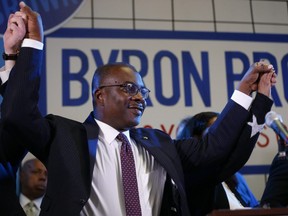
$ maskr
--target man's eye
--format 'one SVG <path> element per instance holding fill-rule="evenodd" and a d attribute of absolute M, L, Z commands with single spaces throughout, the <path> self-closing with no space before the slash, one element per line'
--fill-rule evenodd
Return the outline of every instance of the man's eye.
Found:
<path fill-rule="evenodd" d="M 127 89 L 129 89 L 133 88 L 133 85 L 129 83 L 127 84 L 126 85 Z"/>
<path fill-rule="evenodd" d="M 128 84 L 127 87 L 128 90 L 132 92 L 133 92 L 137 91 L 137 87 L 136 86 L 132 84 Z"/>

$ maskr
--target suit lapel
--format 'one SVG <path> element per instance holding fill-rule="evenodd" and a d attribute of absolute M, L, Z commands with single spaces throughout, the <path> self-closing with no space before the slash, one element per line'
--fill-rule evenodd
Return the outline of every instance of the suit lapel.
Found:
<path fill-rule="evenodd" d="M 166 190 L 164 192 L 165 195 L 167 195 L 168 190 L 172 192 L 172 197 L 168 200 L 162 203 L 162 211 L 167 212 L 167 208 L 171 214 L 171 209 L 175 207 L 176 203 L 177 208 L 181 208 L 183 215 L 187 215 L 189 211 L 187 207 L 186 199 L 187 201 L 184 185 L 184 178 L 180 159 L 178 155 L 175 147 L 173 143 L 168 144 L 170 139 L 170 142 L 172 142 L 169 137 L 154 130 L 130 129 L 130 135 L 136 142 L 138 144 L 144 147 L 166 171 L 168 176 L 167 177 L 165 185 Z M 164 147 L 163 143 L 166 143 Z"/>
<path fill-rule="evenodd" d="M 181 167 L 180 161 L 176 155 L 173 156 L 174 153 L 176 153 L 175 148 L 174 146 L 162 146 L 159 140 L 154 138 L 154 136 L 149 133 L 145 133 L 147 132 L 143 130 L 137 130 L 133 129 L 130 132 L 131 137 L 136 141 L 136 143 L 144 147 L 159 163 L 166 171 L 171 178 L 172 180 L 172 184 L 176 183 L 178 186 L 182 187 L 182 184 L 179 182 L 184 182 L 184 178 L 182 175 L 183 171 L 178 168 Z M 163 142 L 167 142 L 167 140 L 163 140 Z M 179 190 L 184 190 L 184 187 Z"/>
<path fill-rule="evenodd" d="M 87 143 L 89 151 L 90 165 L 90 180 L 92 180 L 93 171 L 95 162 L 97 148 L 98 142 L 99 128 L 97 124 L 94 119 L 94 118 L 92 111 L 86 120 L 85 119 L 84 126 L 85 127 L 87 134 Z"/>

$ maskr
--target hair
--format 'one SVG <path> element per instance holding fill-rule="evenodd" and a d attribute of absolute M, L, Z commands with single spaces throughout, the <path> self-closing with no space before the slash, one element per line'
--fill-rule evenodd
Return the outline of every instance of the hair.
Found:
<path fill-rule="evenodd" d="M 109 76 L 112 74 L 110 73 L 123 67 L 131 68 L 129 69 L 133 70 L 131 71 L 138 72 L 135 68 L 135 67 L 127 63 L 120 62 L 116 62 L 114 63 L 109 63 L 101 66 L 97 68 L 93 76 L 92 81 L 92 85 L 91 83 L 92 89 L 92 104 L 94 112 L 95 112 L 95 100 L 94 95 L 97 90 L 101 85 L 103 81 L 104 80 Z"/>
<path fill-rule="evenodd" d="M 189 121 L 191 117 L 185 117 L 187 118 L 183 118 L 180 122 L 178 126 L 176 134 L 176 138 L 182 138 L 179 136 L 182 136 L 182 132 L 186 126 L 187 122 Z"/>
<path fill-rule="evenodd" d="M 186 118 L 181 121 L 179 127 L 176 139 L 181 139 L 185 138 L 194 137 L 198 138 L 202 137 L 202 136 L 204 132 L 209 126 L 209 122 L 212 118 L 217 117 L 218 117 L 219 113 L 215 112 L 201 112 L 193 116 L 188 119 Z"/>
<path fill-rule="evenodd" d="M 131 65 L 127 63 L 120 62 L 117 62 L 113 63 L 109 63 L 101 66 L 97 68 L 93 76 L 92 83 L 92 95 L 94 95 L 95 91 L 100 87 L 103 80 L 110 75 L 111 72 L 118 69 L 123 67 L 127 67 L 131 69 L 132 71 L 137 72 L 137 71 L 134 66 Z"/>
<path fill-rule="evenodd" d="M 40 160 L 37 158 L 32 158 L 27 160 L 19 167 L 19 169 L 20 173 L 22 171 L 28 170 L 27 169 L 30 165 L 31 164 L 36 163 L 34 162 Z"/>

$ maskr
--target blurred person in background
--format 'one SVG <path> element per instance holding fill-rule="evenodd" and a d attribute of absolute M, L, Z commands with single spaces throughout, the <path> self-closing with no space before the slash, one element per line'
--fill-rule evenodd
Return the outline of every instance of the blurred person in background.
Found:
<path fill-rule="evenodd" d="M 44 195 L 46 190 L 47 182 L 47 170 L 41 161 L 36 158 L 26 160 L 20 170 L 20 191 L 19 200 L 22 207 L 26 214 L 30 216 L 38 216 L 40 212 L 40 206 Z"/>

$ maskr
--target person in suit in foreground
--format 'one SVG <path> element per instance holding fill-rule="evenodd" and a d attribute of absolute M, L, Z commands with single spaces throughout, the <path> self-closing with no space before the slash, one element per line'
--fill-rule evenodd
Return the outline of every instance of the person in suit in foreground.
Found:
<path fill-rule="evenodd" d="M 146 100 L 149 95 L 149 91 L 144 85 L 142 78 L 134 67 L 126 63 L 111 63 L 98 67 L 94 75 L 92 83 L 93 110 L 83 123 L 52 114 L 43 117 L 37 108 L 42 54 L 43 50 L 37 45 L 43 43 L 43 32 L 40 15 L 33 11 L 24 3 L 20 1 L 20 11 L 27 20 L 27 36 L 30 41 L 36 41 L 36 47 L 32 43 L 27 47 L 21 47 L 18 59 L 10 74 L 3 102 L 2 113 L 5 130 L 18 136 L 25 141 L 27 149 L 44 163 L 48 171 L 48 183 L 46 192 L 41 205 L 41 215 L 166 215 L 190 215 L 185 189 L 184 174 L 198 169 L 205 168 L 205 174 L 195 177 L 194 184 L 200 184 L 201 180 L 218 178 L 223 179 L 235 172 L 235 167 L 232 162 L 223 172 L 222 167 L 235 157 L 244 157 L 251 154 L 247 151 L 244 155 L 232 154 L 236 148 L 246 148 L 254 145 L 264 122 L 265 114 L 270 111 L 273 101 L 269 98 L 271 87 L 277 82 L 273 66 L 260 62 L 253 64 L 240 82 L 237 89 L 205 137 L 202 142 L 192 138 L 181 140 L 172 140 L 169 135 L 159 130 L 154 129 L 136 128 L 140 121 L 146 106 Z M 129 166 L 129 173 L 123 164 L 128 161 L 132 162 Z M 132 182 L 126 183 L 128 172 Z M 257 94 L 253 100 L 251 94 L 257 90 Z M 129 159 L 121 159 L 128 155 Z M 216 173 L 222 172 L 221 177 Z"/>

